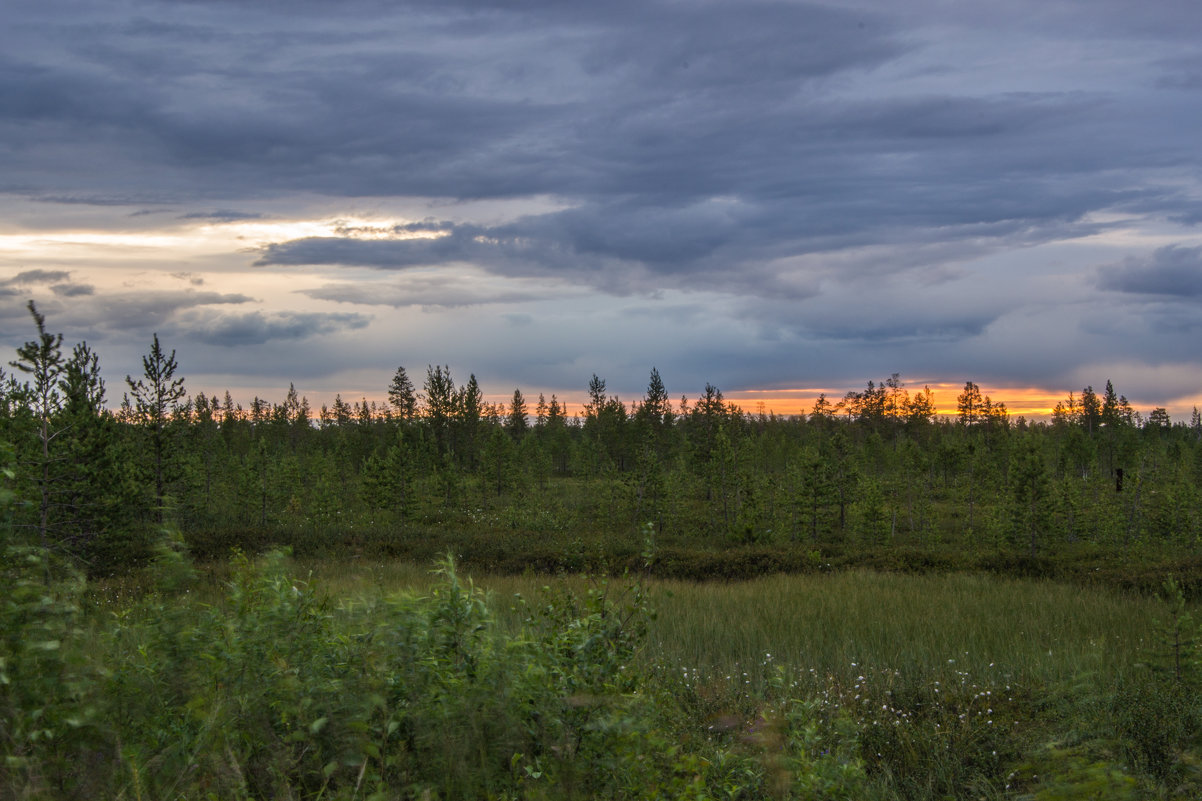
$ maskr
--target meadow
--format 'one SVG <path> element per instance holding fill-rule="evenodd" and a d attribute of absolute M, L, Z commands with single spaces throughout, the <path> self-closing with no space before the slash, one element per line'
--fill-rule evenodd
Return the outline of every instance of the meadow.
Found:
<path fill-rule="evenodd" d="M 1201 789 L 1191 766 L 1197 743 L 1193 675 L 1175 675 L 1173 637 L 1190 631 L 1187 611 L 1161 598 L 1053 582 L 958 573 L 914 575 L 847 571 L 804 575 L 773 575 L 753 580 L 696 582 L 579 576 L 479 576 L 476 582 L 510 637 L 523 630 L 528 599 L 630 596 L 636 586 L 647 622 L 632 664 L 673 700 L 677 738 L 703 737 L 747 745 L 746 736 L 791 701 L 804 702 L 808 721 L 836 743 L 851 738 L 866 782 L 856 791 L 877 798 L 1185 798 Z M 429 593 L 439 578 L 428 569 L 408 562 L 323 561 L 295 565 L 333 597 L 364 602 L 382 592 Z M 757 770 L 770 771 L 763 754 L 757 755 Z"/>
<path fill-rule="evenodd" d="M 641 579 L 649 610 L 654 611 L 642 656 L 652 664 L 672 664 L 720 674 L 742 673 L 751 665 L 754 687 L 762 690 L 765 675 L 762 668 L 783 665 L 845 680 L 857 674 L 857 664 L 902 669 L 935 679 L 963 672 L 993 675 L 1026 684 L 1056 682 L 1087 673 L 1117 677 L 1133 669 L 1147 653 L 1156 620 L 1164 617 L 1164 602 L 1146 597 L 1052 582 L 956 573 L 912 575 L 851 571 L 826 574 L 774 575 L 752 580 L 695 582 Z M 335 597 L 352 598 L 383 591 L 428 591 L 438 576 L 427 567 L 404 562 L 298 561 L 295 568 Z M 512 596 L 535 597 L 553 587 L 583 593 L 601 580 L 579 576 L 497 576 L 482 574 L 475 583 L 488 592 L 503 621 Z"/>
<path fill-rule="evenodd" d="M 163 541 L 148 569 L 90 582 L 29 546 L 6 545 L 0 686 L 5 758 L 0 787 L 11 798 L 748 798 L 913 799 L 1192 798 L 1201 793 L 1197 646 L 1190 608 L 1175 584 L 1162 599 L 1113 589 L 967 573 L 898 574 L 856 570 L 771 575 L 748 581 L 678 581 L 641 574 L 473 575 L 446 557 L 435 565 L 379 560 L 295 560 L 279 552 L 193 566 L 177 537 Z"/>

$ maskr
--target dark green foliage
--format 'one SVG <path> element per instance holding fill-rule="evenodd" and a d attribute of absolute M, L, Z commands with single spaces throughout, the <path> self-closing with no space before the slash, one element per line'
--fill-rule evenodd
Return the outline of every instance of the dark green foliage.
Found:
<path fill-rule="evenodd" d="M 1186 691 L 1195 691 L 1202 688 L 1202 645 L 1198 625 L 1188 608 L 1183 588 L 1174 578 L 1168 578 L 1162 584 L 1162 594 L 1166 607 L 1166 617 L 1159 624 L 1154 634 L 1153 646 L 1149 653 L 1149 667 Z"/>
<path fill-rule="evenodd" d="M 408 515 L 414 505 L 412 495 L 414 478 L 413 459 L 404 439 L 388 446 L 381 452 L 372 453 L 363 464 L 360 475 L 361 496 L 365 505 L 373 511 L 386 511 L 394 513 L 398 521 Z"/>
<path fill-rule="evenodd" d="M 1013 523 L 1016 542 L 1028 544 L 1030 557 L 1035 558 L 1041 537 L 1046 536 L 1051 517 L 1050 499 L 1051 491 L 1044 457 L 1037 439 L 1027 437 L 1013 454 L 1009 470 L 1013 502 Z"/>
<path fill-rule="evenodd" d="M 142 359 L 144 376 L 136 380 L 127 375 L 126 381 L 133 396 L 133 404 L 128 417 L 142 431 L 148 443 L 148 456 L 143 465 L 153 479 L 155 520 L 159 522 L 163 521 L 168 486 L 175 478 L 178 461 L 173 446 L 179 431 L 172 418 L 180 401 L 185 397 L 184 379 L 174 377 L 178 366 L 173 349 L 169 355 L 164 353 L 156 333 L 153 337 L 151 351 Z"/>

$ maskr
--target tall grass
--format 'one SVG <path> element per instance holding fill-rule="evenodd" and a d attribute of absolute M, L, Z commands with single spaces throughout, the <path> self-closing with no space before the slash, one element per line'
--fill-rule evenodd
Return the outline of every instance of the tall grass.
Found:
<path fill-rule="evenodd" d="M 653 648 L 657 659 L 703 668 L 731 670 L 768 661 L 846 679 L 861 674 L 865 664 L 938 678 L 962 672 L 993 675 L 1022 684 L 1064 679 L 1086 672 L 1121 673 L 1137 662 L 1159 604 L 1103 591 L 1049 583 L 952 574 L 912 576 L 857 572 L 814 576 L 775 576 L 749 582 L 692 584 L 654 583 L 651 599 L 659 614 L 653 629 Z"/>
<path fill-rule="evenodd" d="M 655 614 L 643 656 L 649 662 L 724 673 L 747 671 L 757 689 L 776 666 L 848 680 L 872 666 L 937 679 L 968 673 L 1026 685 L 1065 681 L 1087 674 L 1118 678 L 1146 657 L 1154 624 L 1164 611 L 1162 602 L 1113 591 L 1040 581 L 957 574 L 902 575 L 864 572 L 776 576 L 737 582 L 642 581 Z M 434 581 L 427 568 L 404 563 L 323 562 L 304 565 L 331 594 L 344 597 L 373 591 L 422 590 Z M 476 582 L 489 592 L 502 618 L 512 596 L 534 597 L 551 584 L 583 590 L 592 580 L 584 577 L 502 576 L 476 576 Z"/>

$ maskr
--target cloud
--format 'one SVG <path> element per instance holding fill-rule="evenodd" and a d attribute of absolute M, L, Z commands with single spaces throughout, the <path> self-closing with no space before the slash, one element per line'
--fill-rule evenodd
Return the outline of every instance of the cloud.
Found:
<path fill-rule="evenodd" d="M 329 283 L 315 289 L 305 290 L 301 293 L 311 298 L 351 304 L 400 307 L 456 308 L 494 304 L 514 304 L 545 299 L 563 291 L 516 282 L 499 281 L 482 276 L 455 276 L 425 275 L 407 277 L 393 282 L 370 281 Z"/>
<path fill-rule="evenodd" d="M 179 335 L 194 338 L 204 343 L 226 347 L 262 344 L 274 340 L 296 340 L 348 330 L 363 329 L 371 321 L 369 316 L 353 313 L 266 313 L 257 311 L 245 313 L 226 313 L 204 310 L 188 312 L 182 315 L 173 327 Z"/>
<path fill-rule="evenodd" d="M 70 271 L 48 270 L 25 270 L 10 278 L 0 280 L 0 297 L 16 297 L 29 292 L 33 286 L 49 284 L 49 288 L 56 296 L 67 297 L 93 294 L 95 288 L 88 284 L 72 283 L 68 281 L 71 275 Z"/>
<path fill-rule="evenodd" d="M 70 271 L 28 270 L 19 273 L 13 277 L 2 282 L 6 286 L 12 286 L 36 284 L 46 284 L 66 281 L 70 276 Z"/>
<path fill-rule="evenodd" d="M 51 285 L 50 289 L 56 295 L 62 297 L 72 297 L 87 296 L 95 294 L 95 287 L 89 284 L 63 283 Z"/>
<path fill-rule="evenodd" d="M 171 273 L 171 277 L 188 282 L 194 286 L 203 286 L 206 280 L 201 276 L 194 275 L 193 273 L 186 271 L 179 271 Z"/>
<path fill-rule="evenodd" d="M 383 269 L 399 269 L 468 259 L 483 254 L 487 249 L 473 239 L 467 227 L 444 237 L 393 240 L 361 239 L 350 237 L 310 237 L 270 244 L 263 248 L 253 266 L 284 265 L 348 265 L 373 267 Z"/>
<path fill-rule="evenodd" d="M 1141 258 L 1129 257 L 1119 264 L 1099 269 L 1097 281 L 1100 288 L 1120 292 L 1145 295 L 1157 295 L 1190 299 L 1202 296 L 1202 246 L 1192 247 L 1177 245 L 1170 245 L 1155 250 L 1150 256 Z"/>
<path fill-rule="evenodd" d="M 261 219 L 265 216 L 260 213 L 231 210 L 216 210 L 209 212 L 194 212 L 180 215 L 178 219 L 189 220 L 207 220 L 219 223 Z"/>
<path fill-rule="evenodd" d="M 256 298 L 240 293 L 226 293 L 186 289 L 182 290 L 157 290 L 131 291 L 97 296 L 90 306 L 79 310 L 73 315 L 93 325 L 110 331 L 126 329 L 144 332 L 161 328 L 180 312 L 202 306 L 251 304 Z"/>

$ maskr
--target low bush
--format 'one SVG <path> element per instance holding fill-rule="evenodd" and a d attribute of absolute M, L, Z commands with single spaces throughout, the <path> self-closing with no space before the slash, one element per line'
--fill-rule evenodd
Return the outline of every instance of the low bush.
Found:
<path fill-rule="evenodd" d="M 636 663 L 648 613 L 641 590 L 628 582 L 597 582 L 583 594 L 547 591 L 531 602 L 519 600 L 524 622 L 515 630 L 498 624 L 483 593 L 460 580 L 450 557 L 441 562 L 440 580 L 426 595 L 383 596 L 335 605 L 307 581 L 290 575 L 281 552 L 255 560 L 238 554 L 221 597 L 202 592 L 176 538 L 158 549 L 154 586 L 137 601 L 117 605 L 87 631 L 78 624 L 83 581 L 46 575 L 35 550 L 6 547 L 4 567 L 12 588 L 3 605 L 3 653 L 0 657 L 0 704 L 4 714 L 0 798 L 559 798 L 860 797 L 864 776 L 853 737 L 824 742 L 811 706 L 785 697 L 762 706 L 737 738 L 681 737 L 677 700 Z"/>

